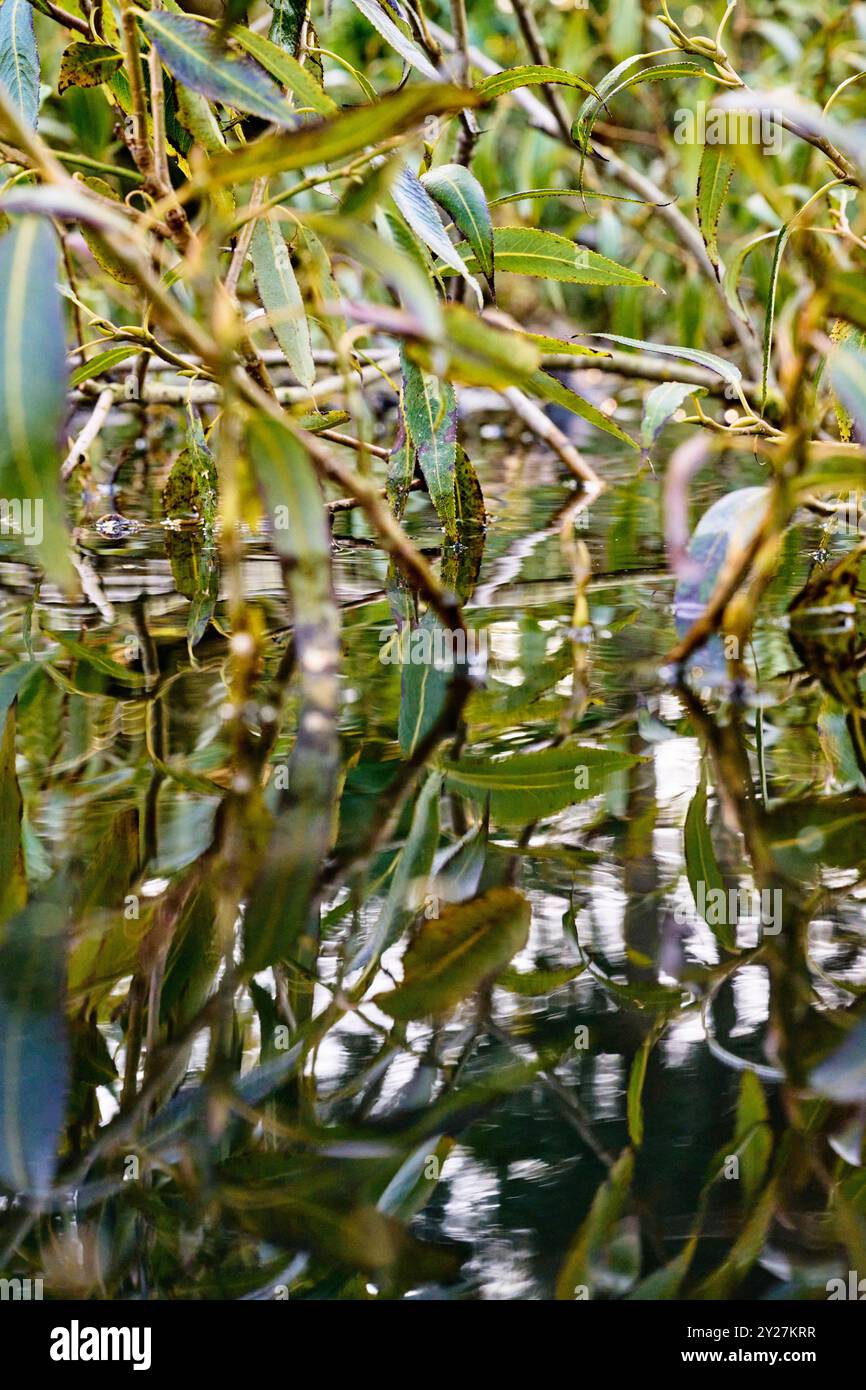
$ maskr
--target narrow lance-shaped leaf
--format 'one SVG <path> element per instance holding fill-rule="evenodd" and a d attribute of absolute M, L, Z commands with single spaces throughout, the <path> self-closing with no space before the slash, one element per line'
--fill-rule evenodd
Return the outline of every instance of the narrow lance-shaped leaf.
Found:
<path fill-rule="evenodd" d="M 597 1191 L 588 1214 L 576 1236 L 559 1272 L 556 1283 L 555 1296 L 558 1301 L 573 1301 L 577 1288 L 588 1289 L 591 1281 L 591 1267 L 593 1258 L 609 1240 L 622 1214 L 629 1196 L 634 1172 L 634 1154 L 629 1148 L 622 1153 Z"/>
<path fill-rule="evenodd" d="M 439 73 L 418 45 L 401 30 L 379 3 L 379 0 L 351 0 L 356 7 L 399 55 L 407 63 L 431 80 L 439 80 Z"/>
<path fill-rule="evenodd" d="M 435 204 L 422 183 L 408 166 L 403 166 L 392 185 L 391 192 L 395 204 L 414 232 L 447 266 L 458 273 L 472 289 L 478 301 L 479 307 L 483 307 L 483 296 L 477 281 L 470 275 L 462 258 L 445 231 Z"/>
<path fill-rule="evenodd" d="M 359 105 L 329 120 L 306 123 L 294 130 L 263 137 L 212 161 L 207 170 L 208 186 L 223 183 L 239 184 L 299 168 L 311 163 L 327 163 L 354 153 L 420 123 L 428 115 L 460 110 L 477 102 L 474 94 L 449 85 L 420 84 L 408 87 L 373 104 Z"/>
<path fill-rule="evenodd" d="M 57 290 L 58 258 L 56 238 L 48 220 L 24 216 L 0 241 L 0 473 L 0 494 L 8 503 L 4 527 L 8 534 L 20 533 L 24 545 L 33 546 L 50 575 L 65 583 L 70 574 L 57 445 L 66 407 L 65 394 L 67 373 L 61 296 Z M 9 504 L 14 501 L 20 512 L 20 519 Z"/>
<path fill-rule="evenodd" d="M 568 239 L 557 234 L 533 228 L 510 227 L 494 229 L 494 254 L 496 270 L 573 283 L 603 286 L 611 285 L 659 288 L 656 284 L 636 272 Z M 464 263 L 471 272 L 481 267 L 474 254 L 466 254 Z"/>
<path fill-rule="evenodd" d="M 530 920 L 530 907 L 523 895 L 513 888 L 496 888 L 469 902 L 447 906 L 439 918 L 425 921 L 403 959 L 404 979 L 396 989 L 374 997 L 378 1007 L 395 1019 L 405 1020 L 446 1014 L 488 979 L 495 976 L 526 943 Z"/>
<path fill-rule="evenodd" d="M 707 143 L 703 150 L 697 184 L 697 213 L 699 225 L 709 258 L 718 276 L 720 263 L 717 240 L 718 223 L 734 171 L 734 159 L 726 145 Z"/>
<path fill-rule="evenodd" d="M 703 350 L 646 341 L 609 333 L 595 333 L 589 336 L 601 338 L 607 341 L 661 355 L 679 358 L 713 371 L 734 388 L 739 390 L 742 382 L 742 373 L 736 365 L 716 355 Z"/>
<path fill-rule="evenodd" d="M 452 385 L 420 370 L 403 351 L 402 356 L 404 409 L 409 433 L 417 451 L 420 466 L 432 501 L 449 539 L 457 539 L 454 485 L 456 458 L 457 413 L 456 396 Z"/>
<path fill-rule="evenodd" d="M 463 166 L 455 164 L 435 166 L 423 176 L 421 182 L 434 199 L 446 210 L 469 243 L 482 270 L 492 283 L 494 275 L 494 244 L 492 223 L 484 190 L 473 174 Z"/>
<path fill-rule="evenodd" d="M 141 17 L 142 26 L 156 47 L 163 62 L 180 82 L 214 101 L 283 126 L 296 124 L 298 119 L 275 83 L 253 63 L 229 56 L 219 43 L 214 29 L 196 19 L 163 11 L 153 11 Z"/>
<path fill-rule="evenodd" d="M 532 374 L 527 383 L 527 389 L 533 394 L 554 402 L 631 447 L 637 449 L 635 441 L 606 415 L 555 377 L 543 371 L 539 370 Z"/>
<path fill-rule="evenodd" d="M 830 376 L 835 393 L 858 426 L 861 438 L 866 438 L 866 350 L 852 341 L 838 346 L 832 354 L 830 361 Z"/>
<path fill-rule="evenodd" d="M 56 1170 L 58 1143 L 63 1126 L 68 1088 L 69 1050 L 64 1010 L 64 989 L 66 958 L 64 913 L 55 905 L 40 903 L 27 906 L 8 922 L 0 948 L 0 1182 L 11 1190 L 41 1196 L 49 1190 Z"/>
<path fill-rule="evenodd" d="M 715 919 L 720 915 L 714 910 L 714 904 L 728 901 L 724 881 L 716 857 L 707 820 L 706 774 L 702 771 L 701 780 L 687 811 L 684 828 L 684 849 L 687 875 L 696 906 L 724 947 L 734 950 L 736 942 L 735 927 L 727 921 L 727 912 L 722 910 L 720 922 Z"/>
<path fill-rule="evenodd" d="M 634 765 L 639 759 L 634 755 L 611 749 L 566 744 L 556 747 L 494 759 L 483 756 L 470 756 L 446 765 L 448 789 L 485 804 L 489 797 L 491 822 L 508 825 L 525 823 L 555 814 L 566 807 L 604 792 L 608 774 Z"/>
<path fill-rule="evenodd" d="M 311 74 L 310 69 L 301 65 L 295 58 L 271 40 L 247 28 L 234 29 L 233 37 L 263 68 L 291 93 L 300 109 L 308 109 L 322 116 L 330 116 L 337 113 L 338 106 Z"/>
<path fill-rule="evenodd" d="M 292 265 L 289 248 L 276 218 L 265 216 L 257 220 L 250 246 L 256 284 L 271 327 L 290 367 L 300 383 L 308 388 L 312 386 L 316 375 L 308 322 L 301 294 Z"/>
<path fill-rule="evenodd" d="M 586 80 L 564 69 L 547 65 L 525 65 L 500 71 L 485 78 L 478 84 L 477 91 L 484 102 L 489 102 L 506 93 L 516 89 L 532 86 L 554 84 L 565 85 L 582 90 L 593 96 L 598 95 L 595 88 Z"/>
<path fill-rule="evenodd" d="M 29 125 L 35 129 L 37 123 L 40 77 L 39 56 L 35 36 L 32 5 L 26 0 L 4 0 L 0 9 L 0 81 L 9 93 L 15 105 Z"/>

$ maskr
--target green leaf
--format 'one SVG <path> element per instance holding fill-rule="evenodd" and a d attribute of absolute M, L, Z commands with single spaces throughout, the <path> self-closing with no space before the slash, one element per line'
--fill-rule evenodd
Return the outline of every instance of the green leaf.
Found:
<path fill-rule="evenodd" d="M 532 394 L 554 402 L 636 450 L 638 446 L 634 440 L 611 419 L 557 378 L 539 369 L 531 375 L 527 383 L 527 390 Z"/>
<path fill-rule="evenodd" d="M 417 44 L 402 31 L 378 2 L 378 0 L 351 0 L 357 8 L 404 61 L 432 81 L 440 80 L 439 74 L 429 59 Z"/>
<path fill-rule="evenodd" d="M 172 14 L 160 9 L 141 15 L 140 20 L 145 32 L 155 45 L 163 62 L 180 82 L 211 100 L 282 126 L 295 125 L 298 119 L 275 83 L 251 62 L 231 57 L 220 44 L 213 27 L 185 15 Z"/>
<path fill-rule="evenodd" d="M 710 923 L 706 908 L 707 899 L 711 893 L 721 892 L 727 902 L 726 887 L 717 861 L 707 820 L 706 776 L 702 770 L 701 780 L 687 811 L 684 827 L 684 851 L 687 875 L 696 907 L 703 901 L 705 905 L 703 915 L 711 929 L 726 949 L 735 949 L 736 943 L 735 925 L 728 923 Z"/>
<path fill-rule="evenodd" d="M 553 84 L 565 85 L 582 90 L 594 96 L 599 96 L 595 88 L 586 80 L 561 68 L 545 65 L 526 65 L 513 68 L 505 69 L 482 80 L 478 85 L 476 90 L 485 104 L 512 90 L 531 86 Z"/>
<path fill-rule="evenodd" d="M 689 396 L 706 395 L 706 389 L 685 383 L 675 382 L 665 382 L 654 388 L 645 398 L 642 426 L 641 441 L 645 449 L 651 449 L 665 425 Z"/>
<path fill-rule="evenodd" d="M 403 375 L 403 403 L 408 431 L 417 452 L 419 462 L 431 499 L 448 538 L 457 540 L 454 482 L 456 460 L 457 404 L 453 386 L 419 369 L 408 357 L 404 350 L 401 356 Z"/>
<path fill-rule="evenodd" d="M 65 914 L 58 906 L 34 902 L 8 921 L 0 946 L 0 1182 L 9 1189 L 39 1197 L 46 1195 L 53 1181 L 68 1092 L 69 1046 L 64 1010 L 66 951 Z"/>
<path fill-rule="evenodd" d="M 337 113 L 338 107 L 311 74 L 310 69 L 301 65 L 297 59 L 269 39 L 246 28 L 236 28 L 231 35 L 261 66 L 295 97 L 301 110 L 307 109 L 326 117 Z"/>
<path fill-rule="evenodd" d="M 70 87 L 87 88 L 98 86 L 109 80 L 123 63 L 123 55 L 115 49 L 105 44 L 84 42 L 73 42 L 67 47 L 62 56 L 58 81 L 58 93 L 61 94 Z"/>
<path fill-rule="evenodd" d="M 748 1204 L 761 1188 L 766 1174 L 773 1148 L 773 1140 L 766 1100 L 759 1078 L 751 1071 L 746 1070 L 742 1076 L 738 1101 L 734 1146 L 738 1153 L 744 1204 Z"/>
<path fill-rule="evenodd" d="M 601 338 L 607 341 L 657 354 L 679 358 L 704 367 L 714 372 L 735 389 L 739 389 L 742 381 L 742 373 L 736 365 L 714 354 L 702 350 L 664 344 L 660 344 L 609 333 L 595 333 L 588 336 Z"/>
<path fill-rule="evenodd" d="M 793 229 L 794 218 L 780 229 L 775 245 L 766 304 L 762 356 L 761 412 L 766 403 L 769 367 L 775 316 L 777 290 L 782 258 L 784 251 Z"/>
<path fill-rule="evenodd" d="M 122 284 L 135 284 L 135 278 L 120 259 L 115 255 L 100 236 L 84 223 L 81 223 L 81 232 L 93 257 L 104 271 L 113 279 Z M 111 185 L 106 180 L 93 176 L 88 176 L 77 173 L 74 178 L 102 197 L 121 205 L 122 201 Z"/>
<path fill-rule="evenodd" d="M 112 348 L 84 362 L 71 374 L 69 383 L 70 387 L 74 388 L 96 377 L 106 374 L 113 368 L 140 351 L 136 345 L 129 344 L 118 347 Z"/>
<path fill-rule="evenodd" d="M 707 70 L 698 63 L 687 61 L 659 64 L 624 77 L 623 72 L 648 55 L 640 54 L 628 58 L 618 65 L 598 85 L 597 92 L 585 101 L 572 127 L 572 137 L 584 156 L 588 148 L 593 126 L 603 106 L 618 93 L 641 83 L 683 76 L 708 76 Z"/>
<path fill-rule="evenodd" d="M 629 1138 L 636 1149 L 642 1145 L 644 1130 L 644 1121 L 642 1099 L 649 1054 L 655 1040 L 654 1033 L 649 1033 L 634 1057 L 630 1071 L 627 1092 L 627 1119 Z"/>
<path fill-rule="evenodd" d="M 566 807 L 603 792 L 607 775 L 634 765 L 639 759 L 631 754 L 579 745 L 564 744 L 556 747 L 494 759 L 482 756 L 467 757 L 446 765 L 448 789 L 484 804 L 489 796 L 491 821 L 505 825 L 520 824 L 551 816 Z"/>
<path fill-rule="evenodd" d="M 530 920 L 530 906 L 524 895 L 511 888 L 496 888 L 466 903 L 448 905 L 439 918 L 425 921 L 403 958 L 404 981 L 393 991 L 375 996 L 374 1001 L 383 1012 L 401 1021 L 446 1014 L 501 970 L 526 943 Z"/>
<path fill-rule="evenodd" d="M 415 470 L 415 451 L 406 431 L 401 413 L 397 436 L 388 458 L 386 486 L 387 497 L 396 516 L 400 519 L 404 512 Z"/>
<path fill-rule="evenodd" d="M 271 327 L 291 369 L 300 383 L 308 388 L 312 386 L 316 375 L 309 326 L 301 294 L 293 268 L 289 249 L 277 218 L 266 216 L 257 219 L 250 246 L 254 274 L 260 297 Z"/>
<path fill-rule="evenodd" d="M 207 170 L 207 185 L 226 183 L 239 184 L 299 168 L 311 163 L 330 163 L 419 124 L 426 116 L 459 110 L 472 104 L 472 95 L 452 86 L 421 84 L 409 87 L 374 104 L 355 107 L 329 120 L 307 123 L 295 130 L 265 136 L 212 161 Z"/>
<path fill-rule="evenodd" d="M 457 447 L 455 469 L 455 500 L 458 524 L 458 532 L 461 539 L 465 539 L 469 530 L 485 528 L 486 514 L 482 489 L 475 468 L 462 446 L 458 443 Z"/>
<path fill-rule="evenodd" d="M 0 483 L 0 494 L 4 499 L 20 501 L 31 508 L 36 554 L 50 575 L 64 584 L 70 576 L 64 509 L 57 445 L 66 410 L 65 329 L 58 285 L 58 254 L 55 233 L 47 220 L 24 216 L 0 241 Z M 22 509 L 22 518 L 26 523 L 26 509 Z"/>
<path fill-rule="evenodd" d="M 551 969 L 538 969 L 526 972 L 520 972 L 510 967 L 503 971 L 497 982 L 499 987 L 521 997 L 532 997 L 545 996 L 584 975 L 587 968 L 585 962 L 577 965 Z"/>
<path fill-rule="evenodd" d="M 354 219 L 331 215 L 303 213 L 303 225 L 311 228 L 325 242 L 336 246 L 372 271 L 399 296 L 401 303 L 416 316 L 420 335 L 438 343 L 442 335 L 442 310 L 431 280 L 416 259 L 398 246 L 357 223 Z"/>
<path fill-rule="evenodd" d="M 711 262 L 718 274 L 720 264 L 717 241 L 717 228 L 734 170 L 734 158 L 727 146 L 719 144 L 705 144 L 702 155 L 697 184 L 697 212 L 700 229 Z"/>
<path fill-rule="evenodd" d="M 852 342 L 838 345 L 830 356 L 829 371 L 833 388 L 840 401 L 856 422 L 862 435 L 866 437 L 866 350 Z"/>
<path fill-rule="evenodd" d="M 561 1301 L 572 1301 L 578 1288 L 590 1288 L 592 1260 L 605 1246 L 619 1221 L 629 1196 L 634 1172 L 634 1155 L 629 1148 L 622 1153 L 597 1191 L 588 1215 L 577 1234 L 557 1276 L 555 1298 Z"/>
<path fill-rule="evenodd" d="M 495 259 L 493 229 L 485 193 L 475 176 L 465 167 L 455 164 L 445 164 L 434 167 L 425 174 L 421 181 L 424 187 L 447 212 L 469 243 L 475 257 L 488 280 L 493 283 Z"/>
<path fill-rule="evenodd" d="M 480 308 L 483 304 L 483 296 L 477 281 L 469 274 L 462 258 L 453 245 L 444 229 L 437 208 L 425 187 L 408 165 L 404 165 L 397 175 L 391 187 L 391 194 L 395 204 L 416 236 L 448 266 L 462 277 L 474 292 Z"/>
<path fill-rule="evenodd" d="M 194 406 L 188 406 L 186 444 L 173 465 L 162 496 L 164 517 L 168 520 L 201 521 L 210 526 L 215 525 L 217 508 L 217 473 L 214 458 L 206 443 L 200 419 Z"/>
<path fill-rule="evenodd" d="M 138 686 L 144 683 L 143 675 L 116 661 L 99 648 L 81 642 L 65 633 L 58 632 L 45 628 L 44 634 L 60 644 L 68 654 L 78 662 L 83 662 L 92 670 L 123 684 Z"/>
<path fill-rule="evenodd" d="M 609 285 L 659 288 L 654 282 L 625 267 L 558 234 L 533 228 L 510 227 L 494 229 L 494 256 L 498 272 L 507 272 L 572 283 L 605 286 Z M 471 272 L 482 268 L 473 254 L 465 256 L 465 263 Z"/>
<path fill-rule="evenodd" d="M 35 35 L 32 6 L 26 0 L 4 0 L 0 9 L 0 81 L 9 93 L 14 104 L 31 127 L 36 129 L 39 104 L 40 69 Z"/>
<path fill-rule="evenodd" d="M 268 38 L 270 41 L 288 53 L 296 57 L 299 49 L 302 32 L 308 9 L 308 0 L 267 0 L 273 12 Z"/>

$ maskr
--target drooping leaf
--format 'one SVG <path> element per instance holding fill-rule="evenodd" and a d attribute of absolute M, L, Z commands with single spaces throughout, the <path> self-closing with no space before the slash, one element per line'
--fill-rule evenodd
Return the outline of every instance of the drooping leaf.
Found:
<path fill-rule="evenodd" d="M 603 286 L 609 285 L 659 288 L 654 282 L 611 260 L 558 234 L 534 228 L 508 227 L 494 229 L 494 255 L 496 268 L 501 273 L 506 272 L 572 283 Z M 474 254 L 464 254 L 465 263 L 471 272 L 482 269 Z M 462 243 L 458 249 L 468 253 L 472 250 L 467 243 Z"/>
<path fill-rule="evenodd" d="M 309 110 L 321 116 L 327 117 L 336 114 L 338 110 L 336 104 L 313 77 L 309 68 L 301 65 L 293 56 L 271 40 L 247 28 L 236 28 L 233 32 L 234 39 L 272 76 L 293 95 L 300 111 Z"/>
<path fill-rule="evenodd" d="M 734 171 L 734 159 L 726 145 L 706 143 L 703 150 L 697 185 L 697 209 L 698 221 L 710 261 L 718 273 L 720 264 L 717 240 L 718 224 Z"/>
<path fill-rule="evenodd" d="M 377 1006 L 394 1019 L 405 1020 L 446 1014 L 488 979 L 495 976 L 526 943 L 530 920 L 530 907 L 523 895 L 512 888 L 496 888 L 468 902 L 446 906 L 439 918 L 425 921 L 403 958 L 404 981 L 394 990 L 375 996 Z"/>
<path fill-rule="evenodd" d="M 135 278 L 125 264 L 111 250 L 102 238 L 83 222 L 80 231 L 97 264 L 113 279 L 122 284 L 135 284 Z M 121 203 L 119 196 L 107 181 L 98 177 L 78 173 L 74 177 L 102 197 L 114 202 Z"/>
<path fill-rule="evenodd" d="M 759 1191 L 765 1178 L 773 1146 L 773 1140 L 767 1105 L 760 1079 L 751 1071 L 746 1070 L 742 1076 L 738 1101 L 734 1146 L 738 1151 L 743 1197 L 745 1203 L 750 1202 Z"/>
<path fill-rule="evenodd" d="M 649 1056 L 654 1040 L 654 1035 L 650 1032 L 636 1053 L 631 1066 L 627 1091 L 627 1117 L 629 1138 L 636 1149 L 643 1143 L 644 1125 L 643 1102 L 643 1091 Z"/>
<path fill-rule="evenodd" d="M 554 402 L 636 450 L 637 446 L 634 440 L 608 416 L 567 386 L 557 378 L 546 372 L 539 370 L 532 374 L 527 384 L 528 391 L 532 394 Z"/>
<path fill-rule="evenodd" d="M 473 103 L 473 94 L 445 84 L 421 84 L 411 86 L 374 104 L 354 107 L 328 120 L 307 123 L 295 130 L 265 136 L 212 161 L 207 170 L 208 185 L 227 183 L 238 184 L 296 169 L 313 162 L 328 163 L 358 151 L 420 123 L 426 116 L 460 110 Z"/>
<path fill-rule="evenodd" d="M 446 765 L 448 789 L 484 803 L 489 796 L 491 821 L 503 825 L 526 823 L 551 816 L 568 806 L 603 792 L 608 774 L 631 766 L 639 760 L 636 756 L 615 750 L 564 744 L 557 747 L 495 759 L 481 756 L 466 757 Z"/>
<path fill-rule="evenodd" d="M 484 274 L 492 283 L 494 275 L 494 248 L 493 229 L 485 193 L 481 185 L 472 173 L 462 165 L 445 164 L 434 167 L 425 174 L 421 181 L 428 192 L 449 214 L 468 242 Z"/>
<path fill-rule="evenodd" d="M 212 527 L 216 521 L 217 499 L 217 473 L 214 458 L 206 442 L 199 415 L 193 406 L 188 406 L 186 444 L 175 461 L 163 492 L 163 510 L 166 519 L 174 521 L 201 521 Z"/>
<path fill-rule="evenodd" d="M 593 126 L 603 107 L 620 92 L 642 83 L 684 76 L 707 76 L 707 70 L 695 62 L 686 60 L 655 65 L 625 76 L 626 71 L 648 55 L 640 54 L 628 58 L 614 68 L 598 85 L 596 93 L 585 101 L 572 127 L 572 137 L 584 156 L 588 148 Z"/>
<path fill-rule="evenodd" d="M 39 104 L 40 66 L 35 34 L 32 7 L 27 0 L 3 0 L 0 10 L 0 81 L 9 93 L 14 104 L 31 127 L 36 128 Z"/>
<path fill-rule="evenodd" d="M 460 384 L 486 386 L 501 389 L 511 385 L 526 385 L 540 364 L 540 352 L 530 336 L 495 326 L 460 304 L 448 303 L 444 309 L 445 347 L 448 353 L 447 374 L 449 380 Z M 406 344 L 407 355 L 426 370 L 432 370 L 434 355 L 441 358 L 441 350 L 420 341 Z"/>
<path fill-rule="evenodd" d="M 404 352 L 402 356 L 404 412 L 409 433 L 418 455 L 418 460 L 433 504 L 449 539 L 457 539 L 454 485 L 456 458 L 457 408 L 455 390 L 450 384 L 420 370 Z"/>
<path fill-rule="evenodd" d="M 556 84 L 565 85 L 582 90 L 593 96 L 597 96 L 596 89 L 586 80 L 564 69 L 547 65 L 525 65 L 500 71 L 485 78 L 478 84 L 477 91 L 483 102 L 487 103 L 506 93 L 519 88 L 539 85 Z"/>
<path fill-rule="evenodd" d="M 110 45 L 77 41 L 70 44 L 63 53 L 58 81 L 58 93 L 62 93 L 70 87 L 88 88 L 98 86 L 107 81 L 123 65 L 123 55 Z"/>
<path fill-rule="evenodd" d="M 45 902 L 34 902 L 15 915 L 6 925 L 0 944 L 0 1183 L 14 1191 L 44 1197 L 53 1182 L 68 1093 L 69 1047 L 64 1010 L 66 949 L 65 914 L 59 907 Z"/>
<path fill-rule="evenodd" d="M 365 17 L 404 61 L 432 81 L 441 80 L 438 72 L 421 48 L 406 34 L 397 25 L 377 0 L 352 0 L 353 4 Z"/>
<path fill-rule="evenodd" d="M 706 394 L 706 388 L 678 382 L 664 382 L 650 391 L 645 400 L 641 436 L 642 445 L 647 450 L 651 449 L 665 425 L 679 409 L 683 402 L 690 396 Z"/>
<path fill-rule="evenodd" d="M 47 220 L 24 217 L 0 241 L 0 423 L 0 493 L 4 499 L 22 503 L 23 542 L 35 546 L 35 552 L 52 577 L 64 583 L 70 575 L 57 444 L 66 408 L 66 367 L 61 299 L 57 289 L 58 255 L 55 235 Z M 33 509 L 28 527 L 28 509 Z"/>
<path fill-rule="evenodd" d="M 256 284 L 271 327 L 291 369 L 302 386 L 311 387 L 316 375 L 308 322 L 301 294 L 293 268 L 289 248 L 277 218 L 265 216 L 257 220 L 250 245 Z"/>
<path fill-rule="evenodd" d="M 396 205 L 417 237 L 448 266 L 463 278 L 476 296 L 480 308 L 483 304 L 483 295 L 477 282 L 468 272 L 462 258 L 451 242 L 443 227 L 437 208 L 425 186 L 406 164 L 399 172 L 391 187 L 391 194 Z"/>
<path fill-rule="evenodd" d="M 275 83 L 253 63 L 230 56 L 220 44 L 212 27 L 188 16 L 159 10 L 141 16 L 141 23 L 147 35 L 155 45 L 165 65 L 180 82 L 211 100 L 282 126 L 296 125 L 298 119 Z"/>
<path fill-rule="evenodd" d="M 475 468 L 462 446 L 458 443 L 455 464 L 455 499 L 459 534 L 464 540 L 472 529 L 482 529 L 486 523 L 486 516 L 483 493 Z"/>
<path fill-rule="evenodd" d="M 742 373 L 736 365 L 714 354 L 702 350 L 665 344 L 660 344 L 609 333 L 595 333 L 589 336 L 601 338 L 607 341 L 653 353 L 680 358 L 713 371 L 735 389 L 739 388 L 742 381 Z"/>

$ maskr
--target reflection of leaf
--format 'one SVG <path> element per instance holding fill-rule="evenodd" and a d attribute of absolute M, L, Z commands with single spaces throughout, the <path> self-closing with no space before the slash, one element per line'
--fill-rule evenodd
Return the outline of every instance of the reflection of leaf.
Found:
<path fill-rule="evenodd" d="M 706 902 L 711 893 L 721 892 L 727 902 L 725 885 L 715 854 L 707 818 L 706 775 L 702 770 L 701 780 L 687 811 L 684 828 L 684 849 L 687 875 L 696 906 L 704 902 L 704 917 L 707 921 Z M 726 949 L 734 949 L 736 942 L 735 926 L 731 923 L 713 924 L 708 921 L 710 928 Z"/>
<path fill-rule="evenodd" d="M 759 1078 L 753 1072 L 746 1070 L 742 1076 L 738 1103 L 734 1147 L 739 1152 L 743 1198 L 747 1204 L 760 1189 L 767 1171 L 773 1144 L 766 1101 Z"/>
<path fill-rule="evenodd" d="M 488 757 L 467 757 L 446 766 L 448 788 L 483 803 L 489 795 L 491 821 L 502 824 L 519 824 L 550 816 L 570 805 L 603 792 L 608 774 L 634 765 L 639 760 L 636 756 L 614 750 L 565 744 L 558 747 L 496 759 Z"/>
<path fill-rule="evenodd" d="M 447 1013 L 491 976 L 495 976 L 526 943 L 531 910 L 524 896 L 512 888 L 499 888 L 469 902 L 446 906 L 440 918 L 425 922 L 403 958 L 404 980 L 395 990 L 376 996 L 376 1004 L 394 1019 L 405 1020 Z"/>
<path fill-rule="evenodd" d="M 6 714 L 0 746 L 0 926 L 13 914 L 23 907 L 27 898 L 27 891 L 21 842 L 22 798 L 16 774 L 16 717 L 14 706 Z"/>
<path fill-rule="evenodd" d="M 58 1145 L 65 1112 L 68 1083 L 69 1048 L 64 1013 L 65 939 L 64 912 L 57 906 L 42 903 L 30 905 L 10 920 L 0 945 L 0 1182 L 14 1190 L 41 1195 L 49 1190 L 55 1171 Z"/>
<path fill-rule="evenodd" d="M 778 805 L 769 812 L 767 819 L 767 841 L 774 860 L 782 873 L 793 877 L 811 880 L 817 875 L 821 866 L 840 868 L 860 868 L 863 860 L 863 846 L 858 833 L 866 823 L 866 796 L 855 795 L 824 798 L 802 798 L 796 803 L 790 802 Z"/>
<path fill-rule="evenodd" d="M 719 261 L 717 238 L 718 223 L 734 171 L 734 159 L 726 145 L 706 143 L 703 150 L 697 185 L 697 207 L 698 221 L 710 261 L 718 273 Z"/>
<path fill-rule="evenodd" d="M 593 1259 L 607 1243 L 621 1216 L 629 1196 L 634 1169 L 634 1155 L 629 1148 L 622 1153 L 597 1191 L 586 1219 L 577 1234 L 557 1277 L 555 1295 L 558 1300 L 572 1301 L 579 1286 L 589 1288 L 591 1281 L 591 1266 Z"/>

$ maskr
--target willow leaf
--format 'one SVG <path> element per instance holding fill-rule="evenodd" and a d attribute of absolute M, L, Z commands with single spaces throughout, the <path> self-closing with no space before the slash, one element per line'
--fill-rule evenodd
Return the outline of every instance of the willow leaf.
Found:
<path fill-rule="evenodd" d="M 233 38 L 272 76 L 295 97 L 300 108 L 306 108 L 321 116 L 330 116 L 337 113 L 338 107 L 314 78 L 308 68 L 303 66 L 289 53 L 269 39 L 246 28 L 238 28 L 233 31 Z"/>
<path fill-rule="evenodd" d="M 718 144 L 705 144 L 702 154 L 697 186 L 697 212 L 700 229 L 710 260 L 718 275 L 720 263 L 717 240 L 718 223 L 734 171 L 734 159 L 727 146 Z"/>
<path fill-rule="evenodd" d="M 253 63 L 231 57 L 220 44 L 212 27 L 188 16 L 157 11 L 141 16 L 141 23 L 146 33 L 155 45 L 163 62 L 179 81 L 210 100 L 283 126 L 298 124 L 298 120 L 277 85 Z"/>
<path fill-rule="evenodd" d="M 461 256 L 453 245 L 444 229 L 436 206 L 424 185 L 408 166 L 403 166 L 392 185 L 391 192 L 394 202 L 416 236 L 450 268 L 458 273 L 472 289 L 478 301 L 479 308 L 483 306 L 483 296 L 478 283 L 469 272 Z"/>
<path fill-rule="evenodd" d="M 26 0 L 4 0 L 0 9 L 0 81 L 7 89 L 15 105 L 30 126 L 36 129 L 39 103 L 40 65 L 35 35 L 32 5 Z"/>
<path fill-rule="evenodd" d="M 431 499 L 448 538 L 457 540 L 455 493 L 457 414 L 456 398 L 453 386 L 416 367 L 404 351 L 402 355 L 404 408 L 407 425 Z"/>
<path fill-rule="evenodd" d="M 250 246 L 256 284 L 271 327 L 290 367 L 300 383 L 308 388 L 312 386 L 316 375 L 308 322 L 301 294 L 292 265 L 289 248 L 276 218 L 266 216 L 257 220 Z"/>
<path fill-rule="evenodd" d="M 495 265 L 499 271 L 573 283 L 604 286 L 612 285 L 659 288 L 656 284 L 636 272 L 613 261 L 558 234 L 533 228 L 510 227 L 494 229 L 494 249 Z M 470 271 L 482 268 L 474 255 L 465 255 L 465 263 Z"/>
<path fill-rule="evenodd" d="M 564 69 L 548 65 L 527 65 L 500 71 L 491 75 L 478 84 L 477 91 L 482 100 L 487 103 L 506 93 L 516 89 L 532 86 L 552 84 L 565 85 L 584 91 L 595 97 L 599 96 L 595 88 L 586 80 Z"/>
<path fill-rule="evenodd" d="M 351 0 L 355 6 L 408 65 L 414 68 L 432 81 L 440 80 L 439 74 L 430 60 L 416 43 L 401 30 L 379 3 L 378 0 Z"/>
<path fill-rule="evenodd" d="M 424 175 L 421 181 L 426 190 L 446 210 L 469 243 L 484 274 L 492 281 L 494 274 L 494 250 L 493 229 L 485 193 L 475 176 L 465 167 L 454 163 L 434 167 Z"/>
<path fill-rule="evenodd" d="M 634 440 L 611 419 L 557 378 L 539 369 L 532 374 L 527 383 L 527 390 L 532 394 L 554 402 L 607 433 L 634 448 L 638 447 Z"/>

